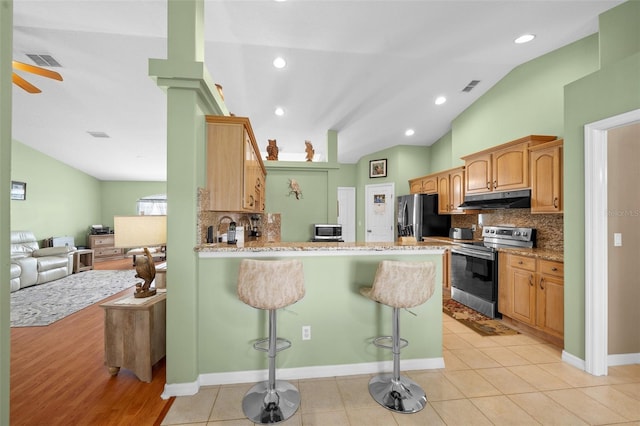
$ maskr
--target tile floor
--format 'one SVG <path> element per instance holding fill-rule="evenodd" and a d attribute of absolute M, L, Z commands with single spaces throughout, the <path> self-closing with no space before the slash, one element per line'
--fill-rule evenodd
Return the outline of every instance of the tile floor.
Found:
<path fill-rule="evenodd" d="M 483 337 L 443 314 L 444 333 L 443 337 L 445 368 L 441 370 L 406 371 L 402 373 L 420 384 L 427 393 L 428 406 L 417 414 L 396 414 L 381 407 L 370 397 L 367 387 L 370 376 L 352 376 L 292 381 L 301 392 L 301 405 L 297 413 L 282 425 L 319 425 L 324 426 L 355 425 L 539 425 L 596 425 L 616 424 L 640 426 L 640 365 L 610 367 L 608 376 L 594 377 L 561 361 L 561 351 L 555 347 L 523 334 L 513 336 Z M 235 426 L 252 424 L 242 414 L 241 399 L 252 384 L 204 387 L 193 397 L 177 397 L 161 425 Z"/>

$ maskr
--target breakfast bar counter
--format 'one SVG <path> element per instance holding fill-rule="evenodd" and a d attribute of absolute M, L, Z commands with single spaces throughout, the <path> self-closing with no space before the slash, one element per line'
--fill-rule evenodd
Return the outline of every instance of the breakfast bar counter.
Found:
<path fill-rule="evenodd" d="M 272 260 L 298 257 L 303 263 L 306 295 L 299 301 L 278 313 L 278 336 L 292 340 L 292 348 L 278 354 L 278 375 L 284 379 L 297 379 L 373 373 L 392 370 L 392 352 L 372 345 L 373 338 L 383 335 L 391 335 L 391 308 L 374 302 L 360 294 L 359 288 L 372 285 L 377 267 L 382 260 L 431 261 L 436 265 L 435 293 L 426 303 L 411 309 L 415 316 L 402 310 L 401 317 L 403 336 L 411 344 L 402 350 L 402 369 L 443 368 L 442 347 L 442 261 L 445 244 L 419 243 L 415 245 L 401 245 L 394 243 L 343 243 L 291 242 L 263 243 L 247 242 L 241 247 L 225 243 L 200 245 L 194 248 L 198 259 L 197 311 L 193 313 L 198 324 L 198 382 L 200 386 L 230 383 L 253 382 L 266 379 L 268 362 L 265 353 L 254 351 L 252 342 L 267 335 L 268 315 L 241 302 L 238 298 L 236 289 L 240 262 L 245 258 Z M 302 340 L 302 326 L 311 327 L 310 339 Z M 166 395 L 172 394 L 170 383 L 165 390 Z"/>
<path fill-rule="evenodd" d="M 194 250 L 200 253 L 200 257 L 210 257 L 209 253 L 225 254 L 236 253 L 241 253 L 244 255 L 251 253 L 296 252 L 311 252 L 316 255 L 320 255 L 335 252 L 342 252 L 339 254 L 346 254 L 343 252 L 356 252 L 365 253 L 369 252 L 390 251 L 395 252 L 399 251 L 408 252 L 419 251 L 423 254 L 441 254 L 448 247 L 447 243 L 437 242 L 422 242 L 414 244 L 405 245 L 393 242 L 356 243 L 334 242 L 249 242 L 239 245 L 225 243 L 203 244 L 196 247 Z"/>

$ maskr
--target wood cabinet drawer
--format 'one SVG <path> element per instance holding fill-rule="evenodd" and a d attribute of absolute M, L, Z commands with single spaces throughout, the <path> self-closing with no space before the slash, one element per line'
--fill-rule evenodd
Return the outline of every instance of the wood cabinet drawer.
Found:
<path fill-rule="evenodd" d="M 509 255 L 509 266 L 534 272 L 536 268 L 536 259 L 530 257 L 515 255 Z"/>
<path fill-rule="evenodd" d="M 92 245 L 93 247 L 104 246 L 113 246 L 114 244 L 114 236 L 112 235 L 108 235 L 103 237 L 102 236 L 98 237 L 92 237 Z"/>
<path fill-rule="evenodd" d="M 113 256 L 122 255 L 123 251 L 119 248 L 115 248 L 111 247 L 112 248 L 96 248 L 95 251 L 95 256 L 98 257 Z"/>
<path fill-rule="evenodd" d="M 543 260 L 539 260 L 539 272 L 543 274 L 551 275 L 556 276 L 562 278 L 564 275 L 564 267 L 563 263 L 551 261 Z"/>

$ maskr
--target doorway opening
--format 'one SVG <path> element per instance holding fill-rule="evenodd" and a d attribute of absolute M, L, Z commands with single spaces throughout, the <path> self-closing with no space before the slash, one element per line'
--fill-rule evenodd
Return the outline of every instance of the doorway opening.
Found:
<path fill-rule="evenodd" d="M 608 224 L 607 206 L 608 202 L 607 155 L 608 132 L 612 129 L 640 121 L 640 109 L 585 125 L 585 320 L 585 371 L 596 376 L 607 375 L 608 359 Z"/>

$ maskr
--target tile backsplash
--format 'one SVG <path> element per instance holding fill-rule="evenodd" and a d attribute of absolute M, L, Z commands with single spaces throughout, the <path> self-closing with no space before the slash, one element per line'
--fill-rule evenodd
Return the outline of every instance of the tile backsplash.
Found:
<path fill-rule="evenodd" d="M 499 225 L 536 228 L 536 247 L 551 250 L 564 251 L 563 214 L 531 214 L 530 209 L 506 209 L 504 210 L 487 210 L 479 214 L 452 215 L 452 227 L 470 228 L 474 225 L 478 226 L 473 237 L 480 239 L 483 226 L 494 226 Z"/>
<path fill-rule="evenodd" d="M 199 188 L 198 195 L 199 208 L 197 230 L 198 239 L 202 245 L 207 242 L 207 229 L 210 225 L 214 227 L 214 237 L 218 234 L 222 234 L 227 232 L 230 221 L 236 222 L 238 226 L 244 226 L 246 231 L 245 237 L 245 241 L 249 241 L 253 240 L 263 242 L 280 242 L 281 236 L 281 219 L 279 213 L 264 213 L 256 214 L 236 212 L 221 212 L 204 210 L 203 206 L 209 206 L 209 192 L 203 188 Z M 250 237 L 247 230 L 251 228 L 251 216 L 260 216 L 259 225 L 260 237 Z"/>

